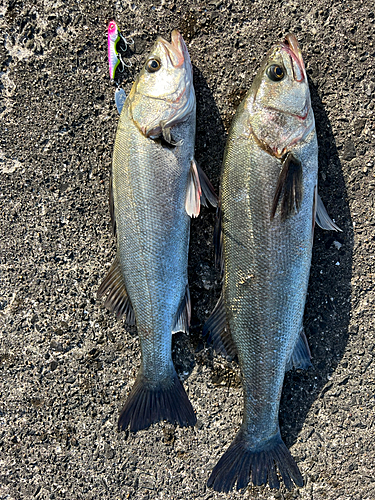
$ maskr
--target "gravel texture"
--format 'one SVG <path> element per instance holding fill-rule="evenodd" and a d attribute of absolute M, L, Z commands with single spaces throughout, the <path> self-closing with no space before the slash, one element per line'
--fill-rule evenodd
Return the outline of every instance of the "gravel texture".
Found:
<path fill-rule="evenodd" d="M 374 58 L 375 54 L 373 1 L 307 0 L 303 2 L 267 0 L 164 1 L 6 0 L 0 7 L 1 220 L 0 369 L 0 499 L 182 499 L 375 499 L 374 328 L 374 196 L 375 181 Z M 316 230 L 305 324 L 315 366 L 306 372 L 290 372 L 286 376 L 280 414 L 282 435 L 301 469 L 306 485 L 290 492 L 251 487 L 243 493 L 220 494 L 206 488 L 207 477 L 241 424 L 242 398 L 238 366 L 212 354 L 201 338 L 202 326 L 219 296 L 219 277 L 214 267 L 212 239 L 214 212 L 204 208 L 200 217 L 192 221 L 189 274 L 193 309 L 191 336 L 177 334 L 174 341 L 174 361 L 199 418 L 195 428 L 180 428 L 163 422 L 135 434 L 117 431 L 117 417 L 134 381 L 140 362 L 138 336 L 104 309 L 95 294 L 114 257 L 115 245 L 110 229 L 108 202 L 109 169 L 118 117 L 107 69 L 106 25 L 115 18 L 125 36 L 133 36 L 136 45 L 126 54 L 133 66 L 124 73 L 123 85 L 127 92 L 157 34 L 169 37 L 172 28 L 179 28 L 186 39 L 194 68 L 197 108 L 196 158 L 217 188 L 227 129 L 267 50 L 291 30 L 300 42 L 309 75 L 320 150 L 319 191 L 330 215 L 343 230 L 341 234 Z"/>

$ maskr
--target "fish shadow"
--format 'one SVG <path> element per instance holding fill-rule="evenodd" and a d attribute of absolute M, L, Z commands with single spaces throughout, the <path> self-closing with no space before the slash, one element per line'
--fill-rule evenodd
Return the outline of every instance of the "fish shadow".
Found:
<path fill-rule="evenodd" d="M 281 431 L 287 445 L 290 446 L 298 440 L 305 443 L 315 430 L 307 429 L 305 436 L 301 431 L 309 411 L 316 400 L 320 398 L 322 402 L 317 406 L 325 408 L 331 397 L 330 389 L 335 385 L 330 380 L 344 354 L 350 334 L 348 330 L 350 321 L 352 261 L 354 241 L 353 227 L 342 169 L 335 140 L 330 122 L 316 88 L 311 80 L 309 82 L 318 138 L 319 156 L 318 190 L 330 216 L 336 221 L 342 232 L 325 231 L 316 226 L 315 231 L 311 270 L 304 319 L 304 326 L 311 350 L 313 367 L 305 371 L 291 371 L 286 374 L 280 408 L 280 419 Z M 334 387 L 336 392 L 345 380 L 340 381 L 340 376 Z"/>
<path fill-rule="evenodd" d="M 195 353 L 188 349 L 190 345 L 196 353 L 201 351 L 204 346 L 202 335 L 202 327 L 212 309 L 220 291 L 217 281 L 218 273 L 214 266 L 213 232 L 216 211 L 213 207 L 202 207 L 199 217 L 191 220 L 190 244 L 188 274 L 192 308 L 192 314 L 190 328 L 190 342 L 183 333 L 174 335 L 172 347 L 175 366 L 178 373 L 183 379 L 190 374 L 195 365 Z M 197 121 L 195 151 L 195 159 L 209 178 L 218 194 L 219 181 L 222 161 L 226 138 L 225 127 L 212 93 L 203 74 L 197 67 L 193 64 L 194 83 L 197 105 Z"/>

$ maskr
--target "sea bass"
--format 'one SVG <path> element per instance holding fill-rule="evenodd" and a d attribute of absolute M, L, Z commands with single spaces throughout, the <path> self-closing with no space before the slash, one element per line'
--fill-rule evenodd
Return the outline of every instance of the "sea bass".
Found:
<path fill-rule="evenodd" d="M 281 437 L 278 419 L 279 406 L 285 371 L 291 367 L 306 368 L 310 365 L 310 354 L 302 323 L 311 261 L 314 225 L 316 221 L 326 229 L 338 229 L 329 217 L 317 193 L 318 149 L 314 118 L 305 68 L 297 40 L 293 35 L 288 35 L 283 43 L 278 44 L 268 53 L 247 95 L 237 110 L 229 135 L 224 156 L 221 184 L 220 208 L 216 241 L 223 270 L 223 288 L 221 296 L 204 329 L 204 333 L 209 333 L 217 350 L 238 357 L 243 377 L 244 407 L 243 423 L 235 439 L 215 467 L 208 481 L 208 485 L 218 491 L 228 491 L 236 485 L 238 490 L 243 488 L 251 481 L 255 486 L 269 482 L 270 488 L 279 488 L 277 468 L 287 488 L 304 485 L 301 473 Z"/>
<path fill-rule="evenodd" d="M 153 423 L 164 419 L 182 426 L 195 424 L 196 416 L 173 365 L 171 354 L 172 332 L 188 331 L 191 310 L 187 272 L 190 217 L 198 216 L 201 203 L 208 201 L 215 205 L 216 199 L 211 185 L 194 160 L 196 105 L 192 68 L 187 48 L 182 37 L 177 31 L 173 31 L 171 44 L 159 37 L 153 47 L 122 108 L 115 140 L 111 178 L 110 203 L 113 225 L 117 238 L 117 256 L 98 292 L 99 298 L 109 291 L 105 305 L 119 317 L 124 316 L 129 324 L 136 323 L 141 345 L 142 361 L 137 378 L 119 418 L 119 428 L 134 431 L 146 428 Z"/>

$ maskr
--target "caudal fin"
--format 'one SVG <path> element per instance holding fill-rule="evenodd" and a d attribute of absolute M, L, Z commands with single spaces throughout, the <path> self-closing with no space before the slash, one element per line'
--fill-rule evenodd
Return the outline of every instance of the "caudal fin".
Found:
<path fill-rule="evenodd" d="M 283 441 L 279 433 L 271 439 L 265 443 L 264 447 L 250 448 L 244 432 L 241 429 L 228 449 L 221 458 L 213 470 L 209 479 L 207 485 L 217 491 L 224 492 L 228 492 L 233 489 L 237 482 L 236 489 L 240 490 L 246 487 L 250 481 L 257 486 L 268 483 L 271 488 L 279 489 L 280 483 L 276 471 L 278 470 L 288 490 L 293 489 L 293 482 L 298 486 L 303 486 L 303 479 L 297 465 Z"/>
<path fill-rule="evenodd" d="M 130 431 L 134 432 L 148 427 L 152 424 L 164 420 L 174 423 L 178 423 L 181 426 L 194 426 L 196 422 L 196 415 L 181 382 L 175 372 L 169 381 L 164 381 L 158 385 L 152 384 L 142 375 L 138 376 L 130 394 L 121 412 L 118 423 L 119 430 L 125 430 L 129 427 Z"/>

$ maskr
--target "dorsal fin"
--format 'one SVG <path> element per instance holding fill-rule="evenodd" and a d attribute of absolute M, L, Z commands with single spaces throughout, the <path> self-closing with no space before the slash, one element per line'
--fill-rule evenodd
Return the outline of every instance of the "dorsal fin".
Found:
<path fill-rule="evenodd" d="M 110 169 L 109 188 L 109 204 L 111 221 L 112 229 L 114 236 L 116 236 L 116 223 L 114 206 L 113 189 L 112 168 Z"/>
<path fill-rule="evenodd" d="M 220 353 L 233 359 L 237 356 L 237 350 L 230 332 L 226 317 L 226 313 L 224 305 L 223 292 L 222 292 L 218 301 L 211 315 L 204 325 L 202 333 L 204 337 L 208 336 L 207 341 L 213 344 L 215 351 Z"/>
<path fill-rule="evenodd" d="M 118 257 L 117 255 L 107 275 L 101 284 L 96 295 L 99 299 L 109 291 L 107 298 L 104 305 L 108 310 L 115 313 L 118 319 L 119 319 L 125 316 L 127 324 L 132 326 L 135 325 L 135 315 L 128 296 L 120 266 Z"/>
<path fill-rule="evenodd" d="M 222 214 L 221 203 L 219 202 L 217 207 L 216 218 L 214 229 L 214 239 L 215 259 L 215 263 L 216 267 L 220 269 L 222 273 L 224 269 L 223 245 L 222 222 Z"/>
<path fill-rule="evenodd" d="M 282 222 L 290 216 L 299 211 L 302 200 L 303 183 L 302 185 L 302 164 L 293 154 L 289 153 L 284 162 L 280 173 L 275 192 L 271 213 L 271 219 L 274 219 L 281 195 L 283 193 L 280 212 Z"/>

